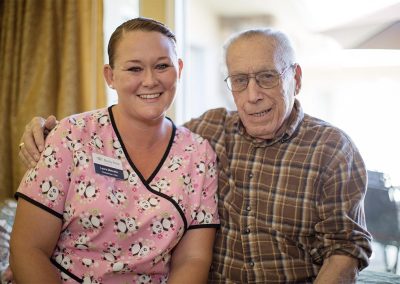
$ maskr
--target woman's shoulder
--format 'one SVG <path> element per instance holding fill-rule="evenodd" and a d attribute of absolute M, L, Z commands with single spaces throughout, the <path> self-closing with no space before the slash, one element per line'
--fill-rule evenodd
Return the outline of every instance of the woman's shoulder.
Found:
<path fill-rule="evenodd" d="M 198 134 L 193 132 L 187 128 L 183 126 L 178 126 L 176 130 L 176 134 L 175 135 L 180 139 L 178 140 L 184 141 L 187 143 L 202 144 L 206 139 L 202 137 L 202 136 Z"/>
<path fill-rule="evenodd" d="M 99 108 L 101 109 L 97 109 L 79 113 L 72 114 L 60 120 L 60 123 L 70 123 L 74 124 L 78 121 L 90 121 L 97 122 L 100 117 L 105 117 L 103 116 L 109 117 L 109 113 L 108 108 Z"/>
<path fill-rule="evenodd" d="M 70 128 L 72 129 L 76 128 L 77 130 L 81 130 L 88 127 L 92 128 L 94 125 L 95 127 L 109 125 L 110 123 L 110 117 L 109 113 L 108 108 L 102 108 L 98 109 L 80 113 L 73 114 L 66 117 L 61 120 L 58 125 L 60 127 Z"/>
<path fill-rule="evenodd" d="M 103 109 L 98 109 L 81 113 L 74 114 L 66 117 L 60 121 L 57 125 L 52 131 L 49 136 L 53 136 L 56 132 L 56 136 L 68 137 L 66 139 L 77 139 L 83 142 L 91 138 L 92 136 L 101 134 L 110 133 L 111 125 L 111 120 L 109 116 L 108 108 L 101 108 Z"/>
<path fill-rule="evenodd" d="M 215 152 L 211 146 L 208 140 L 196 133 L 195 133 L 188 129 L 182 126 L 177 128 L 174 142 L 187 154 L 205 155 L 211 157 L 215 155 Z"/>

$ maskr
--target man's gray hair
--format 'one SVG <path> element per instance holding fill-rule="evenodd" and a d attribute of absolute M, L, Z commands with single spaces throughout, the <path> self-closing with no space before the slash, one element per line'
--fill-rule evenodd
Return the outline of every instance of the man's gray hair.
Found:
<path fill-rule="evenodd" d="M 251 29 L 237 33 L 230 38 L 228 40 L 224 45 L 224 52 L 225 64 L 227 61 L 227 52 L 232 44 L 241 39 L 250 38 L 258 36 L 263 36 L 269 39 L 272 39 L 273 42 L 277 51 L 275 60 L 283 65 L 282 67 L 288 66 L 296 62 L 296 57 L 294 49 L 292 44 L 290 40 L 286 34 L 278 30 L 271 28 L 258 28 L 256 29 Z"/>

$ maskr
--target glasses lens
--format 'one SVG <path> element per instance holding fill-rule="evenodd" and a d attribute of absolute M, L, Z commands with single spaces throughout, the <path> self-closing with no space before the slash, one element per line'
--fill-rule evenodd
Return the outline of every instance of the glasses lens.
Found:
<path fill-rule="evenodd" d="M 261 72 L 257 74 L 256 75 L 256 80 L 260 86 L 260 87 L 265 88 L 272 88 L 276 86 L 278 82 L 279 78 L 279 74 L 269 71 L 264 71 L 266 72 Z"/>
<path fill-rule="evenodd" d="M 229 76 L 227 80 L 228 87 L 233 91 L 239 91 L 243 90 L 247 87 L 248 83 L 248 75 L 242 74 L 244 75 L 237 75 Z"/>

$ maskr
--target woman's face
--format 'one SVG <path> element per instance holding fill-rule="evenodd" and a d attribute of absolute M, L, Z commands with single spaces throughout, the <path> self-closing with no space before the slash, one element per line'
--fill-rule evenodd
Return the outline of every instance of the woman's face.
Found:
<path fill-rule="evenodd" d="M 172 103 L 176 94 L 177 82 L 180 76 L 183 65 L 182 61 L 177 58 L 176 49 L 174 44 L 169 38 L 158 32 L 138 31 L 132 31 L 124 33 L 116 48 L 115 52 L 114 69 L 105 64 L 104 71 L 105 78 L 109 86 L 116 90 L 118 94 L 118 108 L 131 117 L 146 122 L 155 121 L 164 118 L 166 111 Z"/>

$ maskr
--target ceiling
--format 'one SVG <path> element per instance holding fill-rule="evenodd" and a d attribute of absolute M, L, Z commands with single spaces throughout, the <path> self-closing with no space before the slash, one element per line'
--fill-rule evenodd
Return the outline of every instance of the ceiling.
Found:
<path fill-rule="evenodd" d="M 400 2 L 386 7 L 383 7 L 366 15 L 355 18 L 350 21 L 327 30 L 322 33 L 331 36 L 341 43 L 342 46 L 346 48 L 380 49 L 400 49 Z"/>
<path fill-rule="evenodd" d="M 400 0 L 376 0 L 372 1 L 358 0 L 340 0 L 330 1 L 308 0 L 195 0 L 194 1 L 204 1 L 216 15 L 226 17 L 240 17 L 253 15 L 260 16 L 265 15 L 272 16 L 280 26 L 287 26 L 293 28 L 305 30 L 311 33 L 319 33 L 334 38 L 343 48 L 375 48 L 400 49 Z"/>

